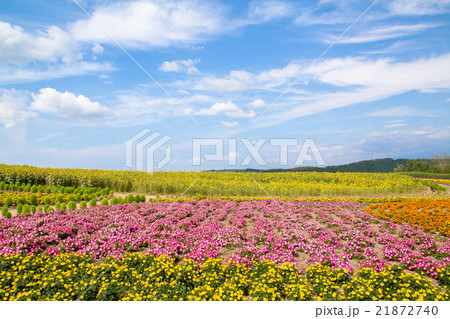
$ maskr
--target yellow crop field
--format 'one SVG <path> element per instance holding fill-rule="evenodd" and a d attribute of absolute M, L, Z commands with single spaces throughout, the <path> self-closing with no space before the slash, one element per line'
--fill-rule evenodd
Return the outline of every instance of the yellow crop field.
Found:
<path fill-rule="evenodd" d="M 115 191 L 122 191 L 139 192 L 153 194 L 190 194 L 236 196 L 301 196 L 358 195 L 364 196 L 374 194 L 405 193 L 421 188 L 423 183 L 408 176 L 391 173 L 340 173 L 306 172 L 259 173 L 241 172 L 155 172 L 151 174 L 144 172 L 130 171 L 42 168 L 29 166 L 0 164 L 0 179 L 7 183 L 28 183 L 36 185 L 50 185 L 84 187 L 109 187 Z"/>

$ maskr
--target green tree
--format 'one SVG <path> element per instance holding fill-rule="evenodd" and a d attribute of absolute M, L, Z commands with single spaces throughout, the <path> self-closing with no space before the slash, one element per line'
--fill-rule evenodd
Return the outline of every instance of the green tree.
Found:
<path fill-rule="evenodd" d="M 7 197 L 4 204 L 5 207 L 9 207 L 12 206 L 12 199 L 11 197 Z"/>
<path fill-rule="evenodd" d="M 430 170 L 430 166 L 427 162 L 420 159 L 415 159 L 413 160 L 408 160 L 406 170 L 409 172 L 427 172 Z"/>
<path fill-rule="evenodd" d="M 37 205 L 38 201 L 37 200 L 37 196 L 34 194 L 33 193 L 30 197 L 30 204 L 35 205 Z"/>
<path fill-rule="evenodd" d="M 75 201 L 70 201 L 68 204 L 68 208 L 69 210 L 73 210 L 76 209 L 76 205 Z"/>
<path fill-rule="evenodd" d="M 439 173 L 446 173 L 450 172 L 450 155 L 448 155 L 448 154 L 444 152 L 439 155 L 437 155 L 433 156 L 432 161 Z"/>

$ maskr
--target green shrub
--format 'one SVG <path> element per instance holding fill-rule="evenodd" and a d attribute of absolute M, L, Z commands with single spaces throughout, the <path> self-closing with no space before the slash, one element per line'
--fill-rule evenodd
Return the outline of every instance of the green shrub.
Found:
<path fill-rule="evenodd" d="M 7 207 L 3 207 L 1 213 L 2 216 L 6 216 L 7 211 L 8 213 L 8 208 Z"/>
<path fill-rule="evenodd" d="M 76 205 L 75 201 L 70 201 L 68 204 L 68 209 L 70 210 L 74 210 L 76 209 Z"/>
<path fill-rule="evenodd" d="M 60 208 L 61 210 L 66 211 L 67 207 L 65 203 L 61 203 Z"/>
<path fill-rule="evenodd" d="M 45 197 L 44 199 L 44 203 L 45 205 L 49 205 L 51 202 L 51 201 L 50 197 Z"/>
<path fill-rule="evenodd" d="M 44 189 L 42 185 L 39 185 L 38 188 L 38 192 L 40 193 L 44 193 Z"/>
<path fill-rule="evenodd" d="M 78 203 L 81 199 L 81 194 L 79 193 L 77 193 L 75 197 L 75 199 Z"/>
<path fill-rule="evenodd" d="M 33 193 L 37 193 L 38 189 L 37 186 L 33 185 L 35 186 L 32 186 L 30 190 L 32 194 Z"/>
<path fill-rule="evenodd" d="M 43 207 L 42 206 L 38 206 L 37 209 L 37 211 L 43 212 Z"/>
<path fill-rule="evenodd" d="M 117 199 L 119 203 L 119 204 L 123 204 L 125 202 L 123 198 L 122 198 L 120 195 Z"/>
<path fill-rule="evenodd" d="M 96 204 L 96 199 L 93 199 L 89 201 L 89 206 L 92 207 L 96 206 L 97 202 Z"/>
<path fill-rule="evenodd" d="M 135 201 L 135 200 L 134 196 L 130 194 L 131 195 L 129 195 L 125 198 L 126 202 L 127 203 L 131 203 Z"/>
<path fill-rule="evenodd" d="M 60 202 L 56 202 L 55 205 L 55 209 L 60 209 L 61 207 L 61 203 Z"/>
<path fill-rule="evenodd" d="M 61 186 L 59 190 L 61 194 L 64 194 L 66 189 L 63 185 L 62 188 Z"/>
<path fill-rule="evenodd" d="M 26 198 L 24 197 L 19 197 L 18 200 L 18 204 L 22 204 L 22 205 L 26 203 Z"/>
<path fill-rule="evenodd" d="M 53 209 L 55 208 L 50 207 L 48 208 L 48 212 L 56 211 Z"/>
<path fill-rule="evenodd" d="M 4 204 L 5 207 L 9 207 L 12 206 L 12 199 L 11 197 L 7 197 Z"/>
<path fill-rule="evenodd" d="M 7 211 L 9 212 L 6 212 L 5 217 L 7 218 L 11 218 L 12 216 L 11 212 Z"/>
<path fill-rule="evenodd" d="M 5 183 L 2 181 L 0 181 L 0 190 L 4 190 Z"/>
<path fill-rule="evenodd" d="M 23 204 L 18 204 L 17 207 L 17 213 L 20 214 L 22 212 Z"/>
<path fill-rule="evenodd" d="M 31 210 L 30 207 L 30 205 L 26 204 L 24 205 L 23 206 L 21 212 L 21 213 L 25 214 L 29 214 Z"/>
<path fill-rule="evenodd" d="M 19 192 L 23 192 L 23 187 L 21 186 L 19 186 L 18 189 Z"/>
<path fill-rule="evenodd" d="M 35 214 L 33 213 L 35 213 L 37 209 L 36 205 L 32 205 L 31 208 L 31 213 Z"/>
<path fill-rule="evenodd" d="M 101 205 L 104 205 L 105 206 L 109 204 L 108 199 L 105 198 L 101 200 Z"/>
<path fill-rule="evenodd" d="M 67 200 L 68 202 L 73 201 L 75 201 L 75 196 L 73 195 L 69 195 Z"/>
<path fill-rule="evenodd" d="M 58 195 L 57 198 L 57 202 L 62 203 L 64 201 L 63 196 L 64 195 Z"/>
<path fill-rule="evenodd" d="M 112 198 L 110 202 L 111 205 L 114 205 L 119 203 L 119 200 L 116 198 Z"/>
<path fill-rule="evenodd" d="M 43 212 L 48 212 L 50 208 L 51 207 L 47 204 L 45 205 L 43 210 L 45 211 Z"/>
<path fill-rule="evenodd" d="M 38 204 L 37 197 L 35 194 L 32 194 L 30 197 L 30 204 L 32 205 L 36 205 Z"/>
<path fill-rule="evenodd" d="M 9 186 L 10 185 L 6 184 L 5 183 L 4 190 L 9 190 Z"/>
<path fill-rule="evenodd" d="M 27 184 L 26 189 L 27 192 L 30 192 L 31 190 L 31 186 L 32 188 L 31 184 Z"/>
<path fill-rule="evenodd" d="M 80 204 L 80 208 L 86 208 L 87 206 L 87 205 L 86 201 L 81 201 Z"/>
<path fill-rule="evenodd" d="M 51 187 L 47 187 L 46 189 L 46 193 L 49 194 L 52 192 L 52 191 Z"/>

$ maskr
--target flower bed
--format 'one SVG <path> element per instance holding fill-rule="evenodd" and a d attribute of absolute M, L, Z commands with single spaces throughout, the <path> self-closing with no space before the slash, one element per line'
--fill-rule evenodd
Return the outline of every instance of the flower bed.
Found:
<path fill-rule="evenodd" d="M 312 265 L 302 274 L 297 267 L 287 263 L 281 265 L 270 261 L 257 261 L 247 265 L 231 262 L 225 264 L 219 259 L 210 259 L 201 265 L 191 260 L 184 260 L 177 264 L 176 260 L 163 256 L 144 255 L 131 253 L 118 260 L 109 257 L 99 264 L 87 255 L 63 254 L 53 257 L 42 255 L 9 255 L 0 257 L 0 300 L 448 300 L 450 296 L 446 291 L 436 286 L 429 280 L 417 274 L 411 274 L 397 266 L 388 267 L 378 274 L 369 268 L 361 269 L 352 276 L 345 269 L 334 269 L 321 265 Z"/>

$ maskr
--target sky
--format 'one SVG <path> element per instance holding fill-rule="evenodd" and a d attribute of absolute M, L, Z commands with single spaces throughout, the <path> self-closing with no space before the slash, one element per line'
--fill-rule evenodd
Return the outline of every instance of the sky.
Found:
<path fill-rule="evenodd" d="M 0 163 L 58 167 L 113 169 L 145 169 L 151 156 L 156 169 L 169 171 L 184 170 L 194 171 L 210 169 L 294 167 L 303 149 L 307 155 L 301 165 L 319 165 L 318 153 L 326 166 L 377 158 L 429 158 L 442 152 L 450 152 L 450 0 L 250 1 L 66 0 L 52 1 L 30 0 L 1 0 L 0 8 Z M 199 153 L 194 152 L 194 143 L 200 143 Z M 127 142 L 137 142 L 127 152 Z M 284 149 L 274 139 L 288 144 Z"/>

